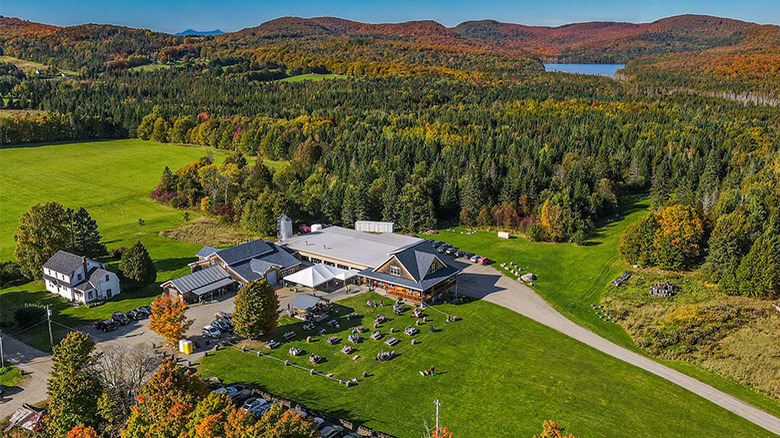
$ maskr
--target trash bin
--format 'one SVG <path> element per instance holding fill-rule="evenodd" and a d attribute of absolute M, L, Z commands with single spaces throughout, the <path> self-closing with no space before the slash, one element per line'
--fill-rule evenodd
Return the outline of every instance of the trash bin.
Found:
<path fill-rule="evenodd" d="M 194 350 L 193 343 L 191 340 L 185 339 L 183 339 L 179 341 L 179 351 L 184 354 L 192 354 Z"/>

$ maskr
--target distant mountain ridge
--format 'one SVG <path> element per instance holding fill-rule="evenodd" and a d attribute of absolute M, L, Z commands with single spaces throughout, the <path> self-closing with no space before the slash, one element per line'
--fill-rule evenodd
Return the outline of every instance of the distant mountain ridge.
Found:
<path fill-rule="evenodd" d="M 217 35 L 221 35 L 225 33 L 219 29 L 212 30 L 208 31 L 199 31 L 192 29 L 188 29 L 174 34 L 177 36 L 202 36 Z"/>

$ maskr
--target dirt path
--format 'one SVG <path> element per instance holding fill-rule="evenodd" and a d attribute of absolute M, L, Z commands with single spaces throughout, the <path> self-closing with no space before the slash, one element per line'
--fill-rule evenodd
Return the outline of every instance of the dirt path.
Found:
<path fill-rule="evenodd" d="M 25 379 L 20 387 L 10 388 L 0 397 L 0 419 L 9 416 L 20 406 L 24 403 L 32 404 L 44 400 L 46 396 L 46 385 L 51 369 L 51 356 L 27 345 L 4 333 L 0 332 L 0 336 L 3 340 L 3 349 L 6 362 L 18 367 L 26 373 Z"/>
<path fill-rule="evenodd" d="M 503 275 L 492 267 L 477 265 L 468 265 L 458 279 L 458 293 L 469 295 L 504 307 L 536 321 L 609 355 L 661 377 L 694 393 L 780 436 L 780 419 L 726 393 L 648 358 L 632 352 L 609 341 L 589 330 L 572 322 L 561 314 L 530 288 Z"/>

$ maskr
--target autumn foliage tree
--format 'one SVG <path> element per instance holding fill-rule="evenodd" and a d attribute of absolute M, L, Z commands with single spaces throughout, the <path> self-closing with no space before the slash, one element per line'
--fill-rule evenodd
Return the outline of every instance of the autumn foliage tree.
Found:
<path fill-rule="evenodd" d="M 149 328 L 156 333 L 162 336 L 169 344 L 174 345 L 185 336 L 183 335 L 193 322 L 187 319 L 185 314 L 188 307 L 185 301 L 180 296 L 172 296 L 165 293 L 152 302 L 152 313 L 150 316 Z"/>
<path fill-rule="evenodd" d="M 572 433 L 567 434 L 565 429 L 557 424 L 555 421 L 549 420 L 544 422 L 543 427 L 543 432 L 539 435 L 534 435 L 534 438 L 576 438 Z"/>
<path fill-rule="evenodd" d="M 195 373 L 191 373 L 177 366 L 175 361 L 164 361 L 158 370 L 143 387 L 136 399 L 137 403 L 132 409 L 131 414 L 122 433 L 122 438 L 178 438 L 183 431 L 187 430 L 190 416 L 197 405 L 207 392 L 202 379 Z"/>
<path fill-rule="evenodd" d="M 86 426 L 82 423 L 81 425 L 75 426 L 67 433 L 67 438 L 99 438 L 97 431 L 91 426 Z"/>

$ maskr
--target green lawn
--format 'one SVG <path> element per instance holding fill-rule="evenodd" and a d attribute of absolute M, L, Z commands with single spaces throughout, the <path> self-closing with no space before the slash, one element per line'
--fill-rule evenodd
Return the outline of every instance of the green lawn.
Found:
<path fill-rule="evenodd" d="M 496 232 L 478 231 L 470 235 L 465 228 L 441 229 L 438 235 L 420 237 L 445 241 L 461 249 L 489 257 L 495 261 L 494 267 L 512 277 L 510 272 L 500 267 L 501 263 L 514 262 L 524 270 L 520 274 L 531 272 L 539 276 L 533 289 L 567 317 L 617 344 L 643 354 L 647 354 L 634 345 L 629 335 L 620 325 L 600 320 L 589 304 L 598 304 L 609 283 L 630 267 L 619 259 L 617 251 L 620 235 L 628 224 L 641 218 L 649 212 L 649 201 L 636 197 L 630 199 L 624 207 L 621 219 L 603 226 L 586 245 L 581 246 L 571 243 L 551 243 L 533 242 L 521 237 L 514 237 L 509 240 L 498 238 Z M 666 365 L 676 369 L 780 417 L 780 401 L 756 392 L 752 389 L 711 372 L 695 364 L 679 361 L 658 360 Z"/>
<path fill-rule="evenodd" d="M 285 78 L 280 80 L 282 82 L 289 82 L 312 81 L 317 81 L 327 79 L 343 79 L 348 77 L 347 75 L 329 74 L 303 74 Z"/>
<path fill-rule="evenodd" d="M 194 260 L 199 245 L 167 239 L 159 235 L 160 231 L 182 226 L 182 212 L 159 205 L 148 199 L 147 195 L 156 185 L 165 165 L 175 169 L 207 153 L 207 149 L 161 144 L 136 140 L 116 140 L 0 149 L 0 236 L 0 260 L 13 259 L 14 237 L 20 215 L 31 205 L 38 202 L 57 201 L 68 207 L 85 206 L 96 221 L 108 247 L 129 246 L 138 239 L 147 247 L 158 269 L 158 281 L 164 281 L 188 272 L 187 263 Z M 42 281 L 37 281 L 0 290 L 0 321 L 12 321 L 15 308 L 26 302 L 53 303 L 55 320 L 72 328 L 108 316 L 116 310 L 126 310 L 149 303 L 159 292 L 157 285 L 140 292 L 123 294 L 102 306 L 90 309 L 70 307 L 64 300 L 46 293 Z M 39 348 L 49 349 L 48 329 L 40 326 L 19 335 L 22 339 Z M 106 260 L 110 269 L 117 261 Z M 140 217 L 146 222 L 142 227 L 137 223 Z M 225 155 L 216 151 L 217 159 Z M 57 330 L 64 335 L 66 329 Z"/>
<path fill-rule="evenodd" d="M 347 388 L 335 382 L 257 355 L 230 348 L 203 359 L 200 370 L 203 376 L 218 376 L 230 383 L 252 383 L 266 390 L 389 433 L 405 437 L 422 436 L 424 418 L 430 424 L 434 417 L 433 401 L 438 398 L 442 404 L 442 420 L 457 436 L 472 437 L 507 436 L 530 436 L 540 431 L 543 420 L 554 419 L 578 436 L 600 437 L 772 436 L 768 432 L 662 379 L 608 356 L 504 308 L 480 301 L 459 305 L 445 305 L 436 307 L 463 319 L 446 325 L 443 314 L 428 310 L 439 333 L 425 331 L 415 337 L 422 343 L 412 346 L 406 334 L 392 334 L 403 342 L 393 348 L 400 356 L 388 362 L 380 363 L 374 359 L 377 352 L 389 348 L 380 341 L 366 340 L 356 346 L 361 359 L 355 360 L 339 352 L 343 344 L 332 346 L 323 341 L 334 332 L 344 339 L 353 325 L 362 324 L 370 329 L 374 315 L 381 313 L 394 319 L 380 329 L 387 337 L 390 326 L 400 330 L 414 321 L 407 314 L 395 317 L 389 307 L 370 309 L 365 306 L 367 298 L 380 299 L 375 295 L 361 295 L 341 302 L 343 314 L 354 311 L 363 315 L 363 321 L 341 319 L 341 329 L 333 329 L 324 337 L 314 336 L 315 342 L 293 341 L 272 352 L 273 356 L 310 367 L 305 357 L 293 358 L 287 352 L 291 345 L 327 358 L 327 362 L 314 368 L 347 380 L 357 376 L 361 381 L 357 387 Z M 300 323 L 288 322 L 274 332 L 275 339 L 292 328 L 300 334 L 295 339 L 303 339 Z M 421 377 L 419 371 L 435 365 L 437 375 Z M 364 370 L 370 374 L 364 381 L 360 375 Z"/>
<path fill-rule="evenodd" d="M 32 73 L 36 70 L 43 70 L 49 67 L 44 64 L 32 61 L 25 60 L 9 56 L 2 55 L 4 56 L 0 56 L 0 62 L 12 64 L 21 70 L 27 73 Z M 70 75 L 77 75 L 78 73 L 74 71 L 60 69 L 61 72 L 64 72 Z"/>
<path fill-rule="evenodd" d="M 9 387 L 18 386 L 23 379 L 19 369 L 15 367 L 9 366 L 4 367 L 6 368 L 0 368 L 0 386 L 4 386 Z"/>

